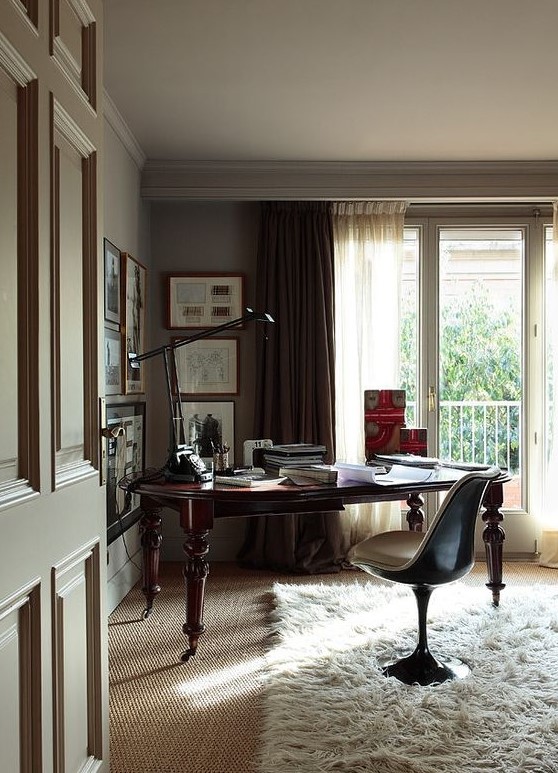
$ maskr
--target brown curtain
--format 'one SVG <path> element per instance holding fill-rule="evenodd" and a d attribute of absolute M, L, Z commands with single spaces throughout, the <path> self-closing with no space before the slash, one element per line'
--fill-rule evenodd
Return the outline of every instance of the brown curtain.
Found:
<path fill-rule="evenodd" d="M 262 204 L 258 251 L 257 308 L 271 312 L 277 324 L 267 326 L 266 336 L 258 337 L 255 424 L 255 437 L 270 438 L 276 443 L 311 442 L 324 444 L 328 450 L 328 461 L 333 461 L 335 416 L 333 245 L 332 206 L 321 202 L 270 202 Z M 254 518 L 249 520 L 245 542 L 239 554 L 239 561 L 246 566 L 310 573 L 338 571 L 342 564 L 342 539 L 338 513 L 315 513 Z"/>

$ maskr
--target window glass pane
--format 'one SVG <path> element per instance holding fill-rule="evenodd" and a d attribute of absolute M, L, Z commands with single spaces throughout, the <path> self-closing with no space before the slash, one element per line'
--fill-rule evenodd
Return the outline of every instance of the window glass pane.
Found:
<path fill-rule="evenodd" d="M 418 427 L 417 420 L 418 349 L 418 279 L 420 248 L 420 232 L 418 228 L 412 227 L 404 227 L 404 255 L 402 269 L 401 294 L 401 339 L 400 362 L 400 386 L 406 390 L 407 406 L 405 416 L 407 427 Z"/>
<path fill-rule="evenodd" d="M 509 469 L 514 481 L 505 487 L 506 507 L 521 507 L 522 318 L 524 239 L 523 230 L 515 228 L 465 228 L 441 229 L 439 239 L 440 281 L 439 311 L 440 315 L 439 422 L 439 457 L 449 460 L 493 464 Z"/>
<path fill-rule="evenodd" d="M 547 496 L 553 497 L 551 490 L 553 486 L 554 475 L 558 469 L 558 439 L 556 435 L 556 402 L 558 387 L 555 376 L 556 360 L 558 353 L 558 322 L 557 318 L 558 288 L 558 274 L 553 244 L 553 228 L 548 225 L 545 229 L 545 363 L 546 380 L 545 389 L 546 394 L 545 417 L 545 461 L 546 467 L 545 474 L 546 482 L 545 487 Z"/>

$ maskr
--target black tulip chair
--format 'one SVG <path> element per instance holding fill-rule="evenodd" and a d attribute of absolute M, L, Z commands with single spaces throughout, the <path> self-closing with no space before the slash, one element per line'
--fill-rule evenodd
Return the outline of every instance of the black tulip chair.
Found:
<path fill-rule="evenodd" d="M 418 643 L 413 653 L 383 668 L 384 676 L 394 676 L 405 684 L 433 685 L 469 674 L 469 668 L 460 661 L 441 663 L 429 652 L 427 638 L 427 610 L 430 597 L 435 587 L 454 582 L 468 573 L 474 565 L 474 546 L 475 524 L 487 486 L 502 474 L 498 467 L 467 473 L 450 489 L 426 534 L 409 531 L 391 531 L 372 536 L 355 546 L 349 555 L 349 561 L 369 574 L 398 583 L 410 585 L 415 595 L 418 609 Z"/>

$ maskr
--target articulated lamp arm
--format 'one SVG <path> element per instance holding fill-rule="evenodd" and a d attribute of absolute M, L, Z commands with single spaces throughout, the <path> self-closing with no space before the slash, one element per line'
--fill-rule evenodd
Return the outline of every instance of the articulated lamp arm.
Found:
<path fill-rule="evenodd" d="M 181 347 L 202 339 L 214 336 L 222 332 L 251 321 L 273 323 L 275 319 L 267 312 L 256 312 L 248 307 L 244 316 L 210 329 L 205 330 L 167 345 L 161 346 L 141 354 L 130 352 L 127 355 L 129 367 L 138 369 L 141 362 L 161 354 L 164 362 L 167 396 L 171 422 L 171 431 L 170 454 L 165 467 L 165 474 L 167 478 L 189 482 L 201 482 L 212 479 L 211 473 L 206 472 L 204 463 L 193 453 L 193 449 L 185 445 L 186 437 L 183 412 L 180 397 L 181 392 L 175 350 Z M 176 386 L 176 393 L 173 393 L 173 382 Z"/>

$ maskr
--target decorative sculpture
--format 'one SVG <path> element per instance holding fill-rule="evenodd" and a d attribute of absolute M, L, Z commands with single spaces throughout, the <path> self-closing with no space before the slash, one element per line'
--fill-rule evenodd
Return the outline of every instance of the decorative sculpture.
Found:
<path fill-rule="evenodd" d="M 377 389 L 364 391 L 365 453 L 367 462 L 375 453 L 395 453 L 400 451 L 400 429 L 405 426 L 406 392 L 402 389 Z"/>

